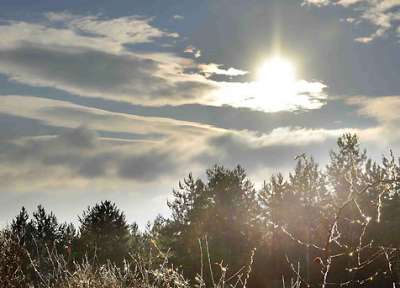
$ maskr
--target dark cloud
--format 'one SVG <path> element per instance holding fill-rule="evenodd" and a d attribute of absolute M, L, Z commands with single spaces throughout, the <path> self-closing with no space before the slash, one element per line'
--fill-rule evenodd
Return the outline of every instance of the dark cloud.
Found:
<path fill-rule="evenodd" d="M 114 161 L 115 162 L 116 155 L 113 153 L 102 153 L 102 154 L 87 158 L 79 165 L 77 173 L 79 175 L 90 179 L 93 178 L 99 178 L 103 177 L 107 175 L 108 171 L 107 171 Z"/>
<path fill-rule="evenodd" d="M 79 128 L 69 130 L 62 134 L 56 138 L 57 143 L 55 143 L 61 146 L 65 145 L 69 147 L 75 147 L 79 149 L 87 149 L 94 148 L 96 144 L 95 145 L 96 138 L 96 134 L 92 131 L 84 127 L 77 127 Z"/>
<path fill-rule="evenodd" d="M 154 60 L 135 56 L 131 54 L 110 54 L 105 52 L 81 48 L 54 47 L 50 48 L 28 43 L 23 43 L 16 47 L 0 50 L 0 71 L 17 81 L 35 86 L 45 86 L 65 90 L 75 94 L 86 96 L 95 96 L 113 99 L 123 99 L 130 102 L 155 104 L 159 103 L 192 102 L 201 96 L 204 92 L 214 87 L 204 82 L 180 80 L 173 81 L 156 75 L 160 70 L 160 63 Z"/>
<path fill-rule="evenodd" d="M 44 138 L 29 138 L 24 141 L 14 142 L 12 146 L 10 145 L 8 150 L 3 152 L 0 159 L 17 165 L 26 162 L 38 162 L 38 164 L 55 165 L 64 165 L 72 164 L 79 161 L 80 156 L 83 156 L 83 152 L 87 152 L 95 148 L 96 136 L 94 132 L 84 127 L 79 127 L 75 129 L 65 129 L 65 131 L 59 135 L 54 137 L 50 136 L 44 136 Z"/>
<path fill-rule="evenodd" d="M 137 93 L 140 87 L 145 87 L 151 81 L 156 87 L 165 81 L 156 77 L 150 76 L 157 70 L 157 63 L 151 60 L 146 60 L 140 59 L 130 56 L 118 56 L 98 51 L 90 50 L 86 50 L 50 49 L 38 46 L 30 45 L 24 45 L 12 49 L 0 51 L 0 62 L 10 66 L 2 68 L 3 72 L 15 77 L 22 82 L 37 81 L 42 85 L 54 86 L 58 88 L 69 90 L 81 90 L 95 94 L 114 91 L 116 94 L 128 92 L 128 88 L 134 93 Z M 130 87 L 125 87 L 129 83 L 133 85 Z"/>
<path fill-rule="evenodd" d="M 27 137 L 40 136 L 58 133 L 64 130 L 64 128 L 51 126 L 42 121 L 24 117 L 0 113 L 0 142 L 5 141 L 9 141 L 17 139 L 21 137 Z"/>
<path fill-rule="evenodd" d="M 52 168 L 60 168 L 73 180 L 77 177 L 92 179 L 110 177 L 110 179 L 123 178 L 128 180 L 143 181 L 156 180 L 163 176 L 173 174 L 178 165 L 175 161 L 173 151 L 164 151 L 160 148 L 156 149 L 148 149 L 140 143 L 129 144 L 128 150 L 126 146 L 117 146 L 109 145 L 100 140 L 94 131 L 82 126 L 74 129 L 68 129 L 63 133 L 54 137 L 31 139 L 21 143 L 0 143 L 0 162 L 7 165 L 12 174 L 17 176 L 9 181 L 17 181 L 31 174 L 32 181 L 40 181 L 45 185 L 50 178 L 57 177 L 57 171 Z M 5 174 L 1 174 L 4 184 L 10 182 L 5 179 Z"/>
<path fill-rule="evenodd" d="M 134 179 L 141 181 L 149 182 L 157 179 L 157 177 L 166 174 L 174 174 L 180 164 L 176 162 L 176 155 L 174 155 L 172 151 L 166 152 L 162 152 L 155 150 L 145 154 L 133 155 L 128 157 L 122 161 L 118 171 L 118 175 L 124 178 Z"/>
<path fill-rule="evenodd" d="M 157 181 L 157 179 L 168 178 L 199 167 L 208 167 L 216 163 L 226 165 L 231 167 L 238 164 L 242 165 L 252 172 L 262 169 L 269 169 L 277 167 L 285 169 L 293 165 L 295 156 L 305 152 L 313 155 L 320 159 L 326 157 L 326 151 L 333 146 L 334 137 L 330 136 L 323 130 L 314 132 L 305 130 L 291 131 L 286 129 L 276 130 L 270 134 L 252 133 L 248 131 L 232 132 L 215 130 L 205 134 L 195 136 L 197 140 L 191 139 L 185 139 L 191 135 L 183 131 L 177 135 L 177 139 L 167 138 L 154 142 L 138 141 L 126 142 L 122 145 L 117 145 L 113 141 L 100 139 L 98 134 L 84 126 L 71 129 L 65 128 L 64 132 L 56 136 L 48 137 L 31 138 L 23 141 L 0 143 L 0 160 L 7 168 L 8 172 L 1 175 L 2 182 L 11 186 L 23 180 L 31 179 L 32 182 L 38 181 L 43 185 L 56 181 L 60 186 L 65 179 L 57 182 L 59 175 L 68 175 L 69 182 L 78 179 L 112 181 L 117 184 L 126 179 L 140 183 Z M 11 173 L 14 177 L 7 179 L 7 173 Z M 287 139 L 289 137 L 298 139 Z M 199 144 L 193 146 L 194 142 Z"/>
<path fill-rule="evenodd" d="M 332 137 L 324 139 L 321 141 L 311 141 L 307 143 L 296 144 L 295 140 L 291 143 L 281 143 L 263 144 L 262 141 L 244 132 L 242 134 L 238 133 L 228 133 L 210 138 L 208 144 L 210 147 L 209 151 L 197 159 L 209 167 L 214 163 L 222 164 L 231 167 L 239 164 L 243 166 L 251 172 L 257 172 L 257 170 L 265 168 L 275 169 L 279 166 L 279 169 L 286 170 L 294 165 L 296 156 L 305 153 L 321 160 L 326 160 L 329 149 L 334 146 L 336 138 Z"/>

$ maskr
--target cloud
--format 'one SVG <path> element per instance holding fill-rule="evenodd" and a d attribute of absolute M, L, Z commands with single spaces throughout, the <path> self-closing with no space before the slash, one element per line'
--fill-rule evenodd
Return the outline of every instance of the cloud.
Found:
<path fill-rule="evenodd" d="M 3 165 L 0 169 L 0 178 L 4 186 L 19 191 L 66 187 L 82 189 L 88 185 L 103 185 L 117 187 L 125 182 L 130 182 L 136 184 L 163 179 L 178 178 L 177 173 L 187 167 L 193 155 L 202 152 L 202 144 L 208 136 L 218 133 L 219 129 L 194 123 L 151 117 L 144 117 L 110 112 L 76 105 L 66 102 L 26 96 L 1 96 L 0 118 L 0 131 L 4 132 L 4 127 L 12 118 L 17 123 L 28 120 L 32 125 L 17 125 L 21 130 L 15 135 L 9 132 L 12 137 L 0 137 L 0 161 Z M 32 130 L 39 132 L 32 135 Z M 200 146 L 193 150 L 196 145 Z"/>
<path fill-rule="evenodd" d="M 226 104 L 238 108 L 247 108 L 267 112 L 290 111 L 306 109 L 318 109 L 325 105 L 328 96 L 325 92 L 326 85 L 320 82 L 310 82 L 303 80 L 297 80 L 286 92 L 285 89 L 289 87 L 283 87 L 282 91 L 275 89 L 270 90 L 265 86 L 263 82 L 254 81 L 250 82 L 218 82 L 220 89 L 212 91 L 216 105 L 222 105 Z"/>
<path fill-rule="evenodd" d="M 363 116 L 370 117 L 374 119 L 379 123 L 363 132 L 364 137 L 369 140 L 381 143 L 385 145 L 393 145 L 397 146 L 400 145 L 400 133 L 397 132 L 400 124 L 400 116 L 398 112 L 400 108 L 400 96 L 383 96 L 379 97 L 353 97 L 348 100 L 348 104 L 358 107 L 358 113 Z"/>
<path fill-rule="evenodd" d="M 156 106 L 189 104 L 230 105 L 234 107 L 246 107 L 257 110 L 266 111 L 309 109 L 320 108 L 325 102 L 324 84 L 317 82 L 297 81 L 295 91 L 287 99 L 282 99 L 281 95 L 266 95 L 256 82 L 224 82 L 208 78 L 213 75 L 236 76 L 244 75 L 249 72 L 231 67 L 225 70 L 217 63 L 206 64 L 168 52 L 139 52 L 129 48 L 127 44 L 153 42 L 157 39 L 164 44 L 178 35 L 151 26 L 151 19 L 137 16 L 110 19 L 98 16 L 84 16 L 65 13 L 48 13 L 42 22 L 32 23 L 20 21 L 6 21 L 0 28 L 0 37 L 4 40 L 0 44 L 0 73 L 6 75 L 12 81 L 38 87 L 50 87 L 65 91 L 75 95 L 127 102 L 134 104 Z M 201 51 L 189 45 L 184 51 L 197 57 Z"/>
<path fill-rule="evenodd" d="M 370 98 L 372 97 L 366 97 L 360 96 L 358 97 L 352 97 L 347 100 L 347 103 L 354 106 L 358 106 L 359 110 L 358 111 L 361 115 L 373 117 L 377 119 L 381 123 L 386 123 L 395 121 L 400 120 L 400 116 L 396 113 L 397 109 L 396 108 L 400 107 L 400 96 L 385 96 Z"/>
<path fill-rule="evenodd" d="M 328 149 L 333 146 L 335 140 L 342 134 L 351 130 L 343 129 L 336 130 L 312 129 L 283 127 L 274 129 L 271 133 L 263 134 L 246 131 L 231 131 L 209 138 L 208 143 L 210 147 L 209 151 L 205 155 L 201 155 L 200 161 L 209 165 L 216 163 L 232 166 L 239 164 L 242 165 L 251 172 L 256 172 L 267 169 L 272 170 L 278 169 L 287 170 L 293 167 L 295 157 L 300 154 L 305 153 L 311 154 L 321 160 L 326 159 Z"/>
<path fill-rule="evenodd" d="M 214 63 L 211 63 L 207 64 L 199 64 L 198 67 L 200 69 L 201 73 L 203 73 L 208 77 L 215 74 L 219 75 L 232 76 L 239 76 L 246 75 L 248 72 L 231 67 L 227 69 L 225 69 L 219 68 L 223 65 L 219 65 Z"/>
<path fill-rule="evenodd" d="M 177 155 L 170 151 L 166 152 L 155 149 L 146 154 L 134 155 L 129 156 L 122 160 L 120 167 L 118 169 L 118 176 L 125 178 L 130 178 L 134 177 L 141 180 L 141 181 L 147 181 L 145 182 L 157 180 L 157 175 L 169 174 L 173 174 L 180 165 L 180 163 L 177 163 Z"/>
<path fill-rule="evenodd" d="M 199 58 L 201 55 L 201 50 L 191 45 L 190 45 L 186 47 L 183 52 L 185 53 L 192 54 L 195 58 Z"/>
<path fill-rule="evenodd" d="M 360 137 L 361 141 L 368 150 L 370 156 L 374 159 L 380 161 L 383 153 L 388 154 L 390 148 L 397 156 L 400 152 L 400 134 L 397 129 L 400 125 L 400 117 L 397 112 L 400 108 L 400 96 L 396 95 L 392 96 L 367 97 L 365 96 L 351 97 L 347 99 L 347 103 L 357 109 L 358 115 L 374 120 L 375 124 L 365 128 L 357 130 L 357 133 Z"/>
<path fill-rule="evenodd" d="M 178 14 L 174 14 L 176 15 L 173 15 L 173 19 L 176 20 L 183 20 L 184 18 L 184 16 Z"/>
<path fill-rule="evenodd" d="M 355 39 L 357 42 L 366 43 L 370 42 L 375 39 L 394 32 L 398 36 L 400 35 L 399 31 L 400 11 L 398 8 L 400 7 L 400 0 L 306 0 L 302 3 L 310 5 L 320 6 L 336 5 L 345 7 L 353 10 L 357 14 L 357 18 L 362 21 L 371 24 L 375 27 L 375 31 L 367 36 L 358 37 Z"/>
<path fill-rule="evenodd" d="M 330 4 L 330 0 L 306 0 L 301 4 L 304 5 L 314 5 L 319 7 L 321 6 L 325 6 Z"/>
<path fill-rule="evenodd" d="M 4 113 L 0 112 L 0 142 L 9 141 L 18 139 L 22 137 L 28 137 L 41 136 L 46 135 L 53 134 L 60 131 L 59 127 L 54 127 L 47 124 L 43 121 L 27 117 L 23 117 L 14 115 L 8 113 Z"/>
<path fill-rule="evenodd" d="M 98 16 L 84 16 L 67 13 L 51 13 L 45 14 L 47 21 L 43 21 L 34 23 L 21 21 L 2 21 L 0 35 L 3 40 L 1 44 L 2 47 L 13 47 L 17 45 L 21 42 L 27 42 L 50 46 L 82 47 L 87 48 L 104 51 L 110 53 L 117 53 L 125 50 L 124 46 L 127 44 L 148 43 L 158 38 L 177 38 L 178 34 L 163 31 L 151 25 L 152 19 L 138 16 L 121 17 L 113 19 L 109 19 Z"/>
<path fill-rule="evenodd" d="M 293 165 L 293 156 L 321 147 L 339 135 L 343 130 L 306 129 L 293 127 L 278 128 L 267 134 L 247 131 L 232 131 L 191 122 L 115 113 L 93 108 L 85 107 L 65 102 L 34 97 L 10 95 L 1 97 L 0 116 L 0 128 L 4 124 L 2 120 L 21 118 L 32 122 L 31 126 L 21 126 L 18 137 L 0 138 L 0 179 L 4 187 L 18 191 L 46 190 L 51 189 L 86 189 L 90 187 L 119 187 L 123 185 L 135 186 L 157 181 L 175 181 L 190 171 L 201 171 L 215 163 L 231 166 L 242 163 L 250 171 Z M 39 131 L 38 127 L 46 127 L 41 133 L 32 135 L 30 129 Z"/>
<path fill-rule="evenodd" d="M 86 16 L 77 15 L 66 12 L 56 13 L 50 12 L 45 14 L 45 17 L 50 21 L 49 25 L 55 23 L 68 30 L 77 32 L 78 36 L 80 34 L 94 36 L 99 38 L 105 42 L 114 43 L 122 48 L 124 44 L 131 43 L 149 43 L 158 38 L 169 37 L 175 38 L 179 36 L 177 33 L 172 33 L 161 30 L 151 25 L 152 18 L 143 17 L 136 15 L 111 19 L 103 17 L 99 15 L 95 16 L 92 15 Z"/>
<path fill-rule="evenodd" d="M 135 55 L 125 54 L 116 55 L 94 50 L 67 48 L 63 47 L 51 48 L 29 44 L 13 47 L 15 48 L 0 51 L 0 71 L 10 77 L 13 81 L 38 86 L 52 87 L 67 91 L 74 94 L 90 97 L 102 97 L 117 100 L 123 100 L 133 103 L 139 103 L 152 105 L 201 102 L 205 101 L 206 94 L 214 88 L 211 82 L 191 76 L 181 76 L 169 77 L 162 73 L 172 73 L 172 71 L 162 71 L 162 63 L 152 59 L 139 57 Z"/>
<path fill-rule="evenodd" d="M 56 136 L 33 138 L 8 143 L 7 147 L 0 141 L 0 161 L 5 164 L 0 170 L 0 176 L 3 186 L 17 190 L 34 190 L 38 189 L 84 187 L 98 183 L 109 186 L 117 187 L 125 183 L 145 183 L 167 178 L 176 180 L 178 176 L 193 170 L 203 169 L 215 163 L 231 166 L 242 163 L 249 171 L 255 171 L 262 168 L 273 168 L 279 164 L 280 168 L 292 166 L 294 157 L 303 152 L 311 151 L 335 136 L 337 132 L 327 133 L 323 131 L 289 131 L 297 135 L 303 134 L 303 140 L 297 143 L 293 142 L 279 143 L 279 139 L 289 132 L 284 129 L 268 135 L 257 135 L 243 131 L 239 133 L 225 132 L 206 137 L 197 136 L 196 143 L 204 142 L 204 146 L 196 146 L 177 139 L 172 139 L 153 144 L 137 142 L 132 142 L 118 145 L 100 138 L 93 130 L 81 126 L 76 128 L 70 129 Z"/>
<path fill-rule="evenodd" d="M 104 110 L 77 105 L 64 101 L 54 100 L 37 97 L 13 95 L 0 95 L 1 104 L 0 109 L 0 114 L 10 117 L 21 117 L 32 120 L 48 127 L 54 127 L 75 128 L 85 123 L 86 126 L 97 131 L 106 131 L 113 132 L 117 135 L 127 133 L 146 136 L 147 135 L 157 135 L 165 137 L 175 137 L 199 135 L 205 135 L 214 131 L 219 131 L 220 129 L 207 125 L 200 124 L 193 122 L 154 117 L 147 117 L 121 113 L 111 112 Z M 26 133 L 31 131 L 24 131 Z"/>
<path fill-rule="evenodd" d="M 195 67 L 193 60 L 177 56 L 166 52 L 154 53 L 134 52 L 127 48 L 126 44 L 153 43 L 157 38 L 166 43 L 170 40 L 179 36 L 175 33 L 165 32 L 151 25 L 151 19 L 137 16 L 125 17 L 110 19 L 98 16 L 84 16 L 65 13 L 48 13 L 42 22 L 4 21 L 0 27 L 0 36 L 3 40 L 0 44 L 0 72 L 8 76 L 10 80 L 33 86 L 52 87 L 78 95 L 90 97 L 99 97 L 120 100 L 149 105 L 155 105 L 189 103 L 204 103 L 207 99 L 207 94 L 216 87 L 215 83 L 200 75 L 185 74 L 185 70 L 191 67 Z"/>
<path fill-rule="evenodd" d="M 166 177 L 173 177 L 180 166 L 181 156 L 175 153 L 181 149 L 166 148 L 175 146 L 173 140 L 165 140 L 164 144 L 137 142 L 116 143 L 102 139 L 91 129 L 82 126 L 76 128 L 68 129 L 64 132 L 55 136 L 28 138 L 24 140 L 9 142 L 0 142 L 0 162 L 7 166 L 0 169 L 0 177 L 3 186 L 19 190 L 25 190 L 47 189 L 51 187 L 77 187 L 91 183 L 96 186 L 96 181 L 101 181 L 110 185 L 120 185 L 125 181 L 141 182 L 154 181 Z"/>

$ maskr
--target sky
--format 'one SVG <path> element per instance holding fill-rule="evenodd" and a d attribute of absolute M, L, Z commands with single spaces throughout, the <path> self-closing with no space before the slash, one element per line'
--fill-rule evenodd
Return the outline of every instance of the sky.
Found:
<path fill-rule="evenodd" d="M 126 214 L 129 222 L 136 222 L 143 226 L 158 214 L 169 215 L 166 202 L 174 187 L 190 172 L 199 177 L 204 177 L 204 171 L 216 163 L 231 168 L 238 164 L 244 166 L 253 182 L 260 183 L 279 171 L 287 172 L 294 166 L 296 154 L 307 153 L 322 163 L 326 162 L 337 138 L 345 132 L 357 133 L 363 146 L 377 159 L 391 150 L 400 151 L 400 39 L 400 0 L 392 0 L 130 0 L 104 1 L 0 0 L 0 224 L 5 225 L 24 205 L 31 212 L 38 203 L 55 212 L 61 221 L 75 221 L 83 209 L 105 199 L 113 200 Z"/>

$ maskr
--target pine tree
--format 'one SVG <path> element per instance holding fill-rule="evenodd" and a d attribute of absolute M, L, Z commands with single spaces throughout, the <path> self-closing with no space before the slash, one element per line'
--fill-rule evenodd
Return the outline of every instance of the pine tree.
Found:
<path fill-rule="evenodd" d="M 205 256 L 207 250 L 205 237 L 209 246 L 210 255 L 212 263 L 224 261 L 233 272 L 247 263 L 252 249 L 258 245 L 259 234 L 258 227 L 258 218 L 259 210 L 256 191 L 247 176 L 244 169 L 239 166 L 232 170 L 227 169 L 221 166 L 216 166 L 206 171 L 207 179 L 206 183 L 199 179 L 194 179 L 191 174 L 180 184 L 178 189 L 173 191 L 174 199 L 168 204 L 172 212 L 172 220 L 168 222 L 163 230 L 164 238 L 172 239 L 172 250 L 174 254 L 176 263 L 184 264 L 183 268 L 187 276 L 193 278 L 200 269 L 200 244 Z"/>
<path fill-rule="evenodd" d="M 92 207 L 88 207 L 81 217 L 79 217 L 80 226 L 79 235 L 80 233 L 79 244 L 81 252 L 81 257 L 86 256 L 99 262 L 100 263 L 106 263 L 108 260 L 117 264 L 122 264 L 123 260 L 129 256 L 129 243 L 130 237 L 129 226 L 126 222 L 124 213 L 119 210 L 115 204 L 109 201 L 103 201 Z"/>
<path fill-rule="evenodd" d="M 333 190 L 332 194 L 336 199 L 336 203 L 339 205 L 343 203 L 353 196 L 356 197 L 354 194 L 361 190 L 363 186 L 363 178 L 364 170 L 367 159 L 367 155 L 365 150 L 361 151 L 359 141 L 357 135 L 349 134 L 345 134 L 337 139 L 338 151 L 330 151 L 330 162 L 327 168 L 327 172 L 329 183 Z"/>

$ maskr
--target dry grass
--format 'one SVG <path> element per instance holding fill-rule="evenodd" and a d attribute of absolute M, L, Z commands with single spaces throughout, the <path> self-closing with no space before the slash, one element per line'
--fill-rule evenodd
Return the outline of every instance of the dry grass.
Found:
<path fill-rule="evenodd" d="M 161 252 L 153 242 L 154 249 L 145 257 L 141 256 L 130 256 L 121 267 L 111 263 L 103 265 L 96 264 L 96 260 L 85 260 L 80 263 L 67 261 L 64 257 L 47 248 L 47 257 L 35 258 L 5 229 L 0 235 L 0 287 L 9 287 L 65 288 L 166 288 L 188 288 L 192 287 L 207 288 L 246 288 L 251 269 L 254 254 L 253 252 L 249 265 L 232 274 L 228 274 L 228 268 L 221 263 L 211 263 L 207 247 L 201 270 L 192 283 L 187 280 L 178 269 L 169 263 L 167 253 Z M 205 279 L 203 272 L 208 269 L 211 279 Z M 217 271 L 212 267 L 218 267 Z"/>

